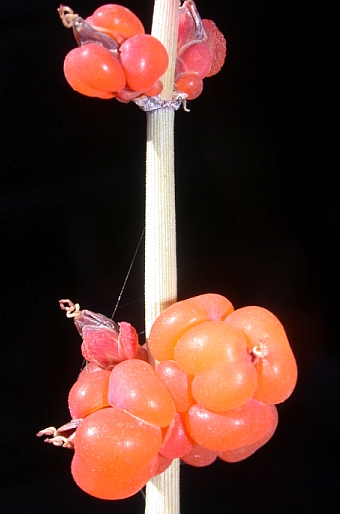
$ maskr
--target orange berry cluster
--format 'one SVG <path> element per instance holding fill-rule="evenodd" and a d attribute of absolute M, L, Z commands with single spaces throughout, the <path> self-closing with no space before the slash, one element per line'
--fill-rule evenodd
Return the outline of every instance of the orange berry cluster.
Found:
<path fill-rule="evenodd" d="M 148 350 L 157 363 L 154 368 L 148 361 L 147 348 L 138 346 L 137 333 L 130 324 L 123 322 L 118 326 L 111 320 L 102 315 L 76 309 L 70 301 L 66 310 L 72 310 L 76 326 L 83 338 L 82 353 L 88 362 L 69 393 L 69 405 L 72 421 L 57 431 L 42 430 L 38 435 L 55 435 L 47 441 L 75 449 L 71 469 L 74 480 L 85 492 L 102 499 L 122 499 L 135 494 L 153 477 L 165 470 L 176 457 L 196 467 L 210 465 L 217 457 L 228 462 L 236 462 L 249 456 L 269 440 L 276 429 L 278 418 L 275 404 L 284 401 L 293 391 L 297 377 L 296 363 L 282 325 L 272 313 L 260 307 L 247 307 L 235 310 L 229 300 L 217 294 L 205 294 L 173 304 L 163 311 L 152 326 L 148 342 Z"/>

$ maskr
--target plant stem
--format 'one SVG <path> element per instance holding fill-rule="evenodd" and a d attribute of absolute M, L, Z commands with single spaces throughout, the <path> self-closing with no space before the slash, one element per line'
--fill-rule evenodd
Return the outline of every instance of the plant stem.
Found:
<path fill-rule="evenodd" d="M 154 321 L 163 309 L 176 301 L 177 293 L 176 238 L 174 161 L 174 108 L 165 108 L 147 113 L 146 195 L 145 242 L 145 321 L 146 339 Z M 178 14 L 179 0 L 155 0 L 152 30 L 152 35 L 158 38 L 168 51 L 169 59 L 169 66 L 162 80 L 163 84 L 162 99 L 171 101 L 173 89 L 177 46 Z M 149 481 L 146 487 L 146 499 L 145 514 L 179 514 L 179 462 L 177 458 L 165 472 Z"/>

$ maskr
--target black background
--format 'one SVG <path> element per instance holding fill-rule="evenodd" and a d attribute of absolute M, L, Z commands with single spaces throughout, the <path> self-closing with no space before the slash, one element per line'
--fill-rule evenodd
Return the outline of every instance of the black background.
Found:
<path fill-rule="evenodd" d="M 339 445 L 339 360 L 337 260 L 339 256 L 339 203 L 333 140 L 335 117 L 335 10 L 330 2 L 202 0 L 197 4 L 203 18 L 213 18 L 228 40 L 228 57 L 221 73 L 205 81 L 204 93 L 189 105 L 190 113 L 176 113 L 176 167 L 179 299 L 205 292 L 218 292 L 228 297 L 236 307 L 254 304 L 271 309 L 284 324 L 299 365 L 299 383 L 292 397 L 279 408 L 280 422 L 274 438 L 250 459 L 234 465 L 218 462 L 204 469 L 181 466 L 182 514 L 198 512 L 221 513 L 304 513 L 335 512 L 336 496 L 337 449 Z M 143 513 L 143 500 L 141 493 L 125 501 L 107 502 L 91 498 L 76 487 L 69 472 L 71 452 L 44 444 L 34 435 L 39 429 L 68 421 L 67 394 L 81 367 L 80 340 L 73 326 L 58 308 L 58 299 L 68 296 L 83 307 L 110 316 L 143 227 L 144 207 L 145 114 L 135 106 L 83 97 L 70 89 L 63 76 L 63 56 L 76 45 L 71 32 L 62 27 L 52 0 L 11 1 L 1 7 L 1 183 L 2 299 L 1 362 L 2 488 L 4 513 Z M 129 321 L 143 332 L 143 255 L 140 251 L 115 319 Z M 135 11 L 150 31 L 152 1 L 126 0 L 125 5 Z M 101 4 L 91 1 L 76 1 L 70 6 L 84 18 Z"/>

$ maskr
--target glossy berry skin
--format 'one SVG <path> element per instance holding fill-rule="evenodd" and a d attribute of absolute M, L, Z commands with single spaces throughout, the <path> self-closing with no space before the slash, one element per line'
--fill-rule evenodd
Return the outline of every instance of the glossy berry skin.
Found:
<path fill-rule="evenodd" d="M 107 499 L 118 499 L 125 498 L 134 494 L 153 476 L 158 467 L 158 452 L 162 443 L 161 429 L 145 423 L 119 408 L 113 407 L 99 410 L 91 414 L 84 419 L 77 429 L 74 442 L 75 452 L 71 470 L 76 483 L 85 491 L 97 497 Z"/>
<path fill-rule="evenodd" d="M 159 427 L 153 426 L 147 424 L 121 409 L 116 407 L 109 407 L 109 408 L 98 410 L 86 417 L 76 431 L 75 444 L 75 449 L 76 453 L 88 462 L 104 465 L 113 461 L 123 470 L 125 465 L 138 465 L 145 466 L 158 452 L 162 443 L 161 431 Z"/>
<path fill-rule="evenodd" d="M 175 414 L 175 408 L 174 403 L 169 393 L 164 385 L 157 376 L 149 363 L 136 359 L 132 359 L 121 362 L 113 369 L 110 375 L 108 397 L 109 403 L 113 406 L 120 407 L 140 419 L 159 427 L 165 427 L 169 425 L 173 419 Z"/>
<path fill-rule="evenodd" d="M 180 8 L 179 14 L 177 54 L 175 78 L 175 85 L 178 91 L 186 94 L 188 100 L 197 98 L 201 93 L 203 89 L 203 81 L 200 85 L 197 79 L 192 75 L 184 75 L 189 72 L 193 72 L 197 74 L 199 79 L 212 76 L 220 70 L 224 63 L 226 55 L 226 42 L 223 35 L 216 26 L 214 22 L 210 20 L 201 20 L 200 16 L 193 0 L 186 0 Z"/>
<path fill-rule="evenodd" d="M 257 375 L 253 365 L 247 360 L 240 360 L 237 362 L 229 362 L 201 373 L 197 373 L 194 378 L 192 384 L 192 393 L 196 401 L 206 408 L 218 412 L 222 412 L 231 410 L 243 405 L 246 401 L 252 397 L 257 386 Z"/>
<path fill-rule="evenodd" d="M 234 363 L 245 360 L 251 365 L 251 359 L 247 352 L 247 341 L 245 336 L 241 330 L 228 324 L 223 321 L 206 321 L 189 329 L 183 336 L 179 338 L 174 353 L 175 361 L 182 370 L 190 375 L 195 375 L 223 365 L 228 362 Z"/>
<path fill-rule="evenodd" d="M 278 421 L 278 415 L 276 407 L 273 405 L 269 407 L 271 407 L 273 416 L 272 423 L 267 433 L 260 439 L 256 441 L 245 446 L 242 446 L 231 450 L 221 451 L 216 453 L 220 459 L 230 463 L 234 462 L 238 462 L 247 458 L 256 452 L 260 448 L 270 440 L 274 433 L 277 427 Z"/>
<path fill-rule="evenodd" d="M 174 360 L 174 351 L 180 337 L 184 335 L 189 329 L 201 323 L 211 320 L 223 320 L 234 310 L 230 301 L 226 298 L 217 294 L 204 294 L 178 302 L 170 306 L 162 312 L 155 321 L 151 328 L 148 343 L 149 350 L 154 358 L 160 361 L 167 360 Z"/>
<path fill-rule="evenodd" d="M 90 43 L 71 50 L 67 55 L 64 62 L 64 73 L 67 80 L 71 87 L 77 91 L 87 96 L 97 96 L 100 98 L 109 98 L 114 96 L 114 92 L 124 88 L 126 81 L 123 69 L 119 62 L 115 59 L 109 51 L 100 45 L 94 43 Z"/>
<path fill-rule="evenodd" d="M 210 411 L 197 404 L 190 408 L 189 412 L 185 416 L 186 427 L 191 437 L 196 443 L 205 448 L 216 451 L 221 451 L 230 450 L 253 443 L 263 438 L 268 433 L 272 426 L 274 417 L 273 411 L 270 406 L 252 399 L 250 399 L 239 408 L 222 413 L 218 413 Z"/>
<path fill-rule="evenodd" d="M 115 4 L 107 4 L 96 9 L 92 15 L 85 20 L 98 30 L 107 34 L 114 39 L 120 44 L 130 37 L 139 34 L 144 34 L 145 32 L 143 25 L 137 16 L 130 10 L 123 6 Z"/>
<path fill-rule="evenodd" d="M 127 85 L 133 90 L 140 91 L 148 91 L 155 83 L 166 71 L 168 64 L 168 54 L 164 47 L 157 39 L 150 35 L 137 35 L 129 38 L 120 46 L 120 60 L 125 73 Z"/>
<path fill-rule="evenodd" d="M 182 461 L 192 466 L 197 467 L 204 467 L 209 465 L 213 463 L 217 458 L 217 451 L 209 450 L 195 443 L 194 443 L 191 450 L 186 455 L 181 457 Z"/>
<path fill-rule="evenodd" d="M 275 404 L 280 403 L 287 399 L 291 394 L 296 384 L 297 378 L 297 367 L 295 359 L 283 327 L 279 320 L 269 311 L 261 307 L 253 306 L 240 308 L 228 316 L 225 321 L 229 324 L 242 330 L 247 338 L 248 352 L 253 352 L 254 362 L 258 375 L 258 386 L 252 398 L 268 404 Z"/>
<path fill-rule="evenodd" d="M 109 406 L 108 397 L 108 386 L 109 384 L 110 372 L 101 369 L 91 372 L 84 368 L 84 369 L 71 389 L 68 398 L 69 408 L 72 419 L 82 418 L 95 411 L 105 407 Z"/>
<path fill-rule="evenodd" d="M 209 321 L 189 329 L 179 340 L 175 349 L 175 361 L 184 372 L 194 376 L 192 384 L 192 394 L 196 401 L 206 408 L 215 411 L 226 411 L 240 406 L 252 396 L 257 387 L 257 375 L 256 370 L 247 351 L 247 343 L 246 338 L 242 331 L 227 324 L 223 321 Z"/>
<path fill-rule="evenodd" d="M 208 44 L 203 42 L 191 44 L 183 53 L 179 52 L 178 56 L 181 60 L 185 67 L 185 71 L 191 71 L 196 72 L 201 79 L 207 76 L 211 67 L 213 58 L 210 48 Z"/>
<path fill-rule="evenodd" d="M 198 73 L 190 71 L 190 72 L 186 71 L 177 75 L 175 81 L 175 85 L 178 90 L 182 92 L 187 94 L 187 100 L 192 100 L 198 97 L 202 93 L 203 89 L 203 80 L 199 77 Z"/>
<path fill-rule="evenodd" d="M 193 442 L 189 436 L 187 432 L 184 424 L 182 418 L 178 412 L 176 412 L 174 418 L 169 426 L 166 431 L 166 434 L 163 440 L 162 446 L 159 453 L 166 457 L 171 459 L 180 458 L 187 454 L 192 448 Z"/>
<path fill-rule="evenodd" d="M 218 458 L 227 462 L 238 462 L 250 456 L 273 436 L 279 420 L 275 403 L 279 403 L 290 395 L 296 383 L 297 373 L 296 363 L 282 325 L 272 313 L 260 307 L 245 307 L 234 311 L 231 303 L 225 297 L 215 294 L 204 294 L 172 305 L 163 311 L 152 326 L 147 344 L 153 356 L 159 361 L 154 368 L 147 361 L 148 354 L 146 345 L 139 347 L 133 327 L 124 321 L 118 325 L 103 315 L 81 310 L 69 300 L 61 300 L 60 304 L 70 317 L 74 317 L 75 324 L 83 339 L 82 352 L 89 361 L 69 393 L 69 404 L 72 420 L 58 429 L 49 427 L 36 435 L 52 435 L 48 442 L 76 450 L 70 469 L 75 481 L 85 492 L 101 499 L 123 499 L 135 494 L 153 477 L 162 473 L 176 457 L 195 467 L 208 466 Z"/>
<path fill-rule="evenodd" d="M 115 461 L 103 465 L 100 463 L 89 463 L 75 452 L 72 460 L 71 467 L 71 471 L 73 478 L 76 483 L 84 492 L 97 498 L 108 500 L 118 500 L 130 497 L 140 491 L 146 484 L 157 472 L 159 465 L 159 457 L 157 455 L 144 466 L 132 465 L 126 464 L 123 469 L 116 465 Z"/>
<path fill-rule="evenodd" d="M 158 454 L 158 467 L 154 475 L 152 476 L 156 476 L 162 473 L 170 466 L 173 461 L 173 459 L 168 458 L 160 454 Z"/>
<path fill-rule="evenodd" d="M 183 372 L 175 361 L 162 361 L 157 364 L 155 368 L 155 372 L 159 379 L 164 383 L 174 402 L 176 411 L 180 413 L 187 412 L 191 406 L 195 401 L 192 395 L 191 389 L 192 379 L 187 373 Z"/>

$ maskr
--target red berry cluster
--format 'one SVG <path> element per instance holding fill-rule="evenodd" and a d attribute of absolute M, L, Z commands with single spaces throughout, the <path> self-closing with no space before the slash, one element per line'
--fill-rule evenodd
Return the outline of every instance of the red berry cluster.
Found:
<path fill-rule="evenodd" d="M 48 428 L 37 435 L 54 435 L 48 442 L 74 448 L 71 470 L 75 481 L 86 492 L 102 499 L 121 499 L 131 496 L 141 489 L 149 479 L 165 470 L 175 458 L 180 458 L 187 463 L 199 467 L 211 464 L 217 457 L 228 462 L 236 462 L 249 456 L 269 440 L 276 429 L 278 418 L 275 404 L 284 401 L 293 391 L 297 377 L 296 363 L 282 325 L 272 313 L 260 307 L 246 307 L 234 311 L 232 304 L 225 297 L 215 294 L 206 294 L 176 303 L 163 311 L 152 326 L 148 342 L 148 350 L 158 362 L 154 368 L 148 362 L 146 348 L 138 346 L 137 333 L 129 323 L 120 323 L 119 327 L 110 319 L 90 311 L 81 311 L 69 301 L 62 301 L 61 305 L 74 320 L 83 339 L 82 352 L 88 362 L 69 393 L 69 405 L 72 421 L 58 430 Z"/>
<path fill-rule="evenodd" d="M 61 5 L 58 11 L 65 25 L 72 28 L 79 46 L 69 52 L 65 59 L 64 66 L 65 77 L 73 89 L 87 96 L 96 97 L 104 99 L 116 98 L 121 101 L 126 102 L 143 94 L 150 96 L 158 95 L 162 89 L 162 85 L 159 79 L 167 69 L 168 63 L 168 54 L 163 45 L 154 37 L 146 34 L 143 25 L 136 15 L 126 8 L 115 4 L 108 4 L 99 8 L 89 17 L 84 20 L 67 7 Z"/>
<path fill-rule="evenodd" d="M 203 79 L 214 75 L 219 72 L 224 63 L 226 55 L 226 41 L 223 35 L 218 29 L 213 21 L 206 19 L 201 19 L 193 0 L 186 0 L 180 8 L 179 13 L 178 40 L 175 79 L 175 85 L 177 90 L 187 94 L 187 99 L 190 100 L 197 98 L 201 93 L 203 89 Z"/>
<path fill-rule="evenodd" d="M 165 72 L 168 66 L 168 55 L 166 49 L 155 37 L 146 34 L 142 23 L 137 16 L 125 7 L 114 4 L 108 4 L 99 8 L 90 16 L 84 20 L 77 15 L 69 8 L 62 5 L 58 10 L 65 26 L 72 27 L 79 47 L 71 50 L 65 58 L 64 67 L 65 77 L 73 89 L 87 96 L 109 99 L 115 98 L 125 103 L 143 96 L 158 96 L 163 88 L 160 78 Z M 176 65 L 174 93 L 183 93 L 189 99 L 194 99 L 202 92 L 203 86 L 202 78 L 218 73 L 224 62 L 226 53 L 226 41 L 212 20 L 201 20 L 193 0 L 186 0 L 180 8 L 179 15 L 178 50 Z"/>

